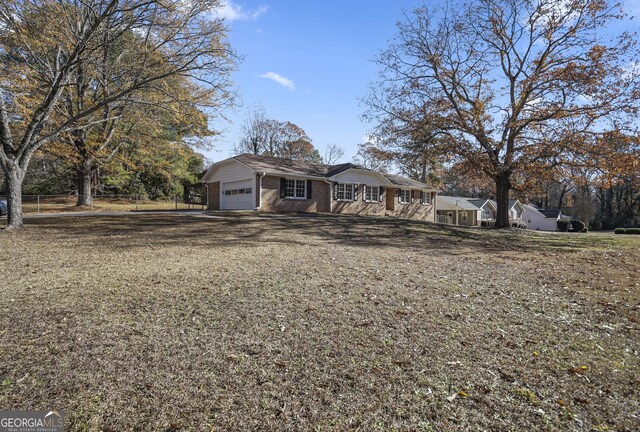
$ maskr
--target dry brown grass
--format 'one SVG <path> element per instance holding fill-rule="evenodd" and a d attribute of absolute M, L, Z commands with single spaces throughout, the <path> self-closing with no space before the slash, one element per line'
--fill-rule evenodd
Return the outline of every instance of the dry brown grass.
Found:
<path fill-rule="evenodd" d="M 4 261 L 0 271 L 0 409 L 66 409 L 68 430 L 183 430 L 206 431 L 265 430 L 402 430 L 636 430 L 640 428 L 639 363 L 640 239 L 608 235 L 572 235 L 466 230 L 412 222 L 367 218 L 248 215 L 216 218 L 135 215 L 123 217 L 29 219 L 24 231 L 0 234 L 0 250 Z"/>

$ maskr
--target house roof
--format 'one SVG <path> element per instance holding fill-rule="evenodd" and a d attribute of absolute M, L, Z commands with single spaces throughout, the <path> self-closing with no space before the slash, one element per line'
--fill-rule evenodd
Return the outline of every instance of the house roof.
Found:
<path fill-rule="evenodd" d="M 490 203 L 493 208 L 493 205 L 491 201 L 491 200 L 483 198 L 469 198 L 471 199 L 467 199 L 470 203 L 478 207 L 478 208 L 482 208 L 486 203 Z"/>
<path fill-rule="evenodd" d="M 336 165 L 318 164 L 309 163 L 299 160 L 295 160 L 283 158 L 250 154 L 242 154 L 233 157 L 227 160 L 235 160 L 257 172 L 265 172 L 270 174 L 329 178 L 351 169 L 364 170 L 386 178 L 391 184 L 402 187 L 409 187 L 414 189 L 433 190 L 426 184 L 400 176 L 382 173 L 377 172 L 352 163 L 345 163 Z M 207 178 L 210 171 L 205 176 L 203 180 Z"/>
<path fill-rule="evenodd" d="M 554 209 L 538 209 L 536 210 L 545 216 L 545 217 L 550 218 L 556 218 L 560 215 L 561 211 L 562 210 Z"/>
<path fill-rule="evenodd" d="M 437 199 L 441 202 L 444 201 L 451 205 L 458 207 L 464 210 L 479 210 L 481 207 L 487 200 L 470 199 L 462 197 L 444 196 L 438 195 Z M 481 201 L 479 205 L 474 202 Z"/>
<path fill-rule="evenodd" d="M 415 180 L 410 179 L 400 176 L 391 174 L 383 173 L 382 175 L 386 178 L 393 184 L 397 186 L 414 188 L 419 189 L 426 189 L 428 188 L 426 184 Z"/>
<path fill-rule="evenodd" d="M 521 206 L 524 210 L 524 207 L 522 203 L 520 203 L 520 201 L 516 199 L 510 199 L 508 203 L 508 208 L 510 209 L 513 207 L 517 204 Z M 490 200 L 496 209 L 497 207 L 497 202 L 494 200 Z"/>
<path fill-rule="evenodd" d="M 250 154 L 241 154 L 232 158 L 257 171 L 263 171 L 305 176 L 325 177 L 329 170 L 330 166 L 322 164 L 313 164 L 302 161 L 268 156 L 262 156 Z"/>

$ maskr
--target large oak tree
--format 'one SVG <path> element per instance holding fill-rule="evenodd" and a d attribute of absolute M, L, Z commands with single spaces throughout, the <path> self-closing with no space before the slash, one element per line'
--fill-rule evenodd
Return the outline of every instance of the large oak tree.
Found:
<path fill-rule="evenodd" d="M 381 142 L 391 142 L 408 134 L 420 136 L 420 130 L 439 130 L 450 138 L 432 143 L 441 151 L 473 164 L 495 182 L 498 207 L 496 226 L 508 227 L 508 201 L 514 175 L 532 166 L 561 163 L 563 158 L 581 151 L 582 138 L 610 128 L 625 129 L 636 118 L 639 93 L 638 51 L 634 35 L 607 31 L 612 22 L 625 17 L 618 6 L 610 6 L 605 0 L 473 0 L 466 2 L 450 2 L 443 8 L 426 5 L 406 14 L 398 26 L 398 34 L 376 59 L 381 69 L 381 77 L 365 100 L 368 106 L 366 117 L 374 121 Z"/>
<path fill-rule="evenodd" d="M 159 82 L 177 76 L 192 80 L 207 88 L 223 104 L 231 99 L 229 76 L 235 65 L 235 56 L 226 41 L 226 31 L 223 22 L 213 17 L 212 10 L 220 6 L 217 0 L 56 0 L 16 0 L 0 3 L 0 163 L 7 184 L 8 229 L 22 226 L 21 187 L 30 159 L 38 149 L 70 133 L 79 134 L 97 124 L 104 124 L 120 116 L 119 107 L 124 100 L 135 100 L 138 93 L 157 86 Z M 82 103 L 66 113 L 56 112 L 68 87 L 86 85 L 84 91 L 96 93 L 89 97 L 81 97 Z M 129 48 L 118 51 L 118 59 L 104 58 L 104 54 L 124 44 Z M 77 81 L 80 69 L 93 72 L 80 74 L 91 78 L 91 82 Z M 101 76 L 100 70 L 108 70 L 108 76 Z M 110 62 L 110 67 L 105 68 L 105 61 Z"/>

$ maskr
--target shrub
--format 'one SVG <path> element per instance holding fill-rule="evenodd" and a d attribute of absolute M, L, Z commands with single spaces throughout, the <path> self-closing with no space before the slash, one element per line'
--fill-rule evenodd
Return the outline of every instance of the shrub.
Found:
<path fill-rule="evenodd" d="M 614 231 L 615 234 L 625 234 L 627 230 L 625 229 L 627 228 L 616 228 Z"/>
<path fill-rule="evenodd" d="M 557 227 L 558 231 L 563 232 L 568 232 L 569 230 L 570 222 L 567 220 L 559 220 L 557 223 Z"/>
<path fill-rule="evenodd" d="M 572 232 L 583 232 L 586 226 L 586 224 L 580 220 L 576 219 L 572 219 L 570 222 L 571 225 L 570 230 Z"/>
<path fill-rule="evenodd" d="M 640 234 L 640 228 L 627 228 L 625 234 L 633 234 L 637 235 Z"/>
<path fill-rule="evenodd" d="M 484 227 L 494 227 L 495 223 L 495 221 L 491 220 L 482 220 L 481 222 L 481 226 Z"/>

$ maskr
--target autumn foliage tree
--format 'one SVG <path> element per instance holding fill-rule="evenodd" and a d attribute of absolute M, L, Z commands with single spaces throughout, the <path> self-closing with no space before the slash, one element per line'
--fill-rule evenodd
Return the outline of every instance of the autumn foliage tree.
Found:
<path fill-rule="evenodd" d="M 291 159 L 303 160 L 314 163 L 322 163 L 322 158 L 317 149 L 313 146 L 311 139 L 301 127 L 289 121 L 281 121 L 273 119 L 267 117 L 263 107 L 255 107 L 250 110 L 244 121 L 240 139 L 234 150 L 235 154 L 249 153 Z"/>
<path fill-rule="evenodd" d="M 508 202 L 515 175 L 540 162 L 562 163 L 564 157 L 579 150 L 581 137 L 607 129 L 627 127 L 636 118 L 639 90 L 638 49 L 633 35 L 624 32 L 613 36 L 607 32 L 613 22 L 624 17 L 619 7 L 600 0 L 475 0 L 467 2 L 448 2 L 444 8 L 425 5 L 408 14 L 398 25 L 398 35 L 376 59 L 381 69 L 380 80 L 374 84 L 366 101 L 368 108 L 366 117 L 378 124 L 377 132 L 382 138 L 436 127 L 449 136 L 438 149 L 473 164 L 494 182 L 498 207 L 496 227 L 509 227 Z"/>
<path fill-rule="evenodd" d="M 21 189 L 23 180 L 33 153 L 45 145 L 69 136 L 95 132 L 94 125 L 104 128 L 107 123 L 117 118 L 124 103 L 137 103 L 139 94 L 155 87 L 164 80 L 179 76 L 197 83 L 208 93 L 216 108 L 227 104 L 231 99 L 229 75 L 235 65 L 235 56 L 226 41 L 226 30 L 222 21 L 213 17 L 211 11 L 220 6 L 218 0 L 166 0 L 16 0 L 0 3 L 0 163 L 7 184 L 8 228 L 14 228 L 22 226 Z M 73 110 L 61 110 L 65 92 L 75 87 L 76 97 L 70 98 Z M 102 131 L 102 139 L 110 133 Z"/>

